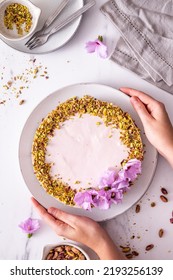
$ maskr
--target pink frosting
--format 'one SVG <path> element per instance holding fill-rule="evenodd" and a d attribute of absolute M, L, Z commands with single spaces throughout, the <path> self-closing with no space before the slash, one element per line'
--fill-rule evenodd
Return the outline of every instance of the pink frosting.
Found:
<path fill-rule="evenodd" d="M 121 143 L 120 138 L 120 133 L 118 129 L 113 128 L 110 126 L 106 127 L 102 119 L 96 116 L 92 116 L 88 114 L 84 114 L 81 118 L 77 115 L 63 123 L 61 129 L 56 129 L 52 138 L 50 136 L 46 154 L 46 162 L 50 163 L 54 163 L 51 168 L 51 176 L 54 178 L 60 177 L 63 181 L 68 183 L 73 189 L 86 189 L 90 187 L 97 187 L 103 173 L 111 166 L 115 167 L 115 171 L 118 172 L 121 167 L 120 162 L 128 156 L 128 148 Z M 76 184 L 77 181 L 81 183 Z"/>

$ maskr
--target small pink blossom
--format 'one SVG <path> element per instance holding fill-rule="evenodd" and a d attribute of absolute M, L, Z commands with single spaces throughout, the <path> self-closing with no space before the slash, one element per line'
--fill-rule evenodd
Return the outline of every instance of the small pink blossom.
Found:
<path fill-rule="evenodd" d="M 108 57 L 107 50 L 107 46 L 101 41 L 103 40 L 102 36 L 99 36 L 95 41 L 91 41 L 87 42 L 85 47 L 88 53 L 94 53 L 94 52 L 99 56 L 104 59 L 106 59 Z"/>
<path fill-rule="evenodd" d="M 113 169 L 108 169 L 107 172 L 106 170 L 100 180 L 99 187 L 101 188 L 109 186 L 111 186 L 115 180 L 116 175 L 116 171 Z"/>
<path fill-rule="evenodd" d="M 121 203 L 123 198 L 123 189 L 112 188 L 108 191 L 111 193 L 110 203 L 111 201 L 110 206 L 112 203 L 117 204 Z"/>
<path fill-rule="evenodd" d="M 130 189 L 129 185 L 129 181 L 126 179 L 122 179 L 124 180 L 117 178 L 112 185 L 112 187 L 117 189 L 118 190 L 122 190 L 124 194 L 126 192 Z"/>
<path fill-rule="evenodd" d="M 20 223 L 19 226 L 23 231 L 24 232 L 28 234 L 28 238 L 30 238 L 34 232 L 36 232 L 40 227 L 39 221 L 37 219 L 33 219 L 29 218 L 28 219 Z"/>
<path fill-rule="evenodd" d="M 74 198 L 74 202 L 79 206 L 86 210 L 91 210 L 91 206 L 93 202 L 93 198 L 92 196 L 94 191 L 92 190 L 87 190 L 89 191 L 81 192 L 76 193 L 75 197 Z"/>
<path fill-rule="evenodd" d="M 106 191 L 103 189 L 99 190 L 98 190 L 96 195 L 93 196 L 93 205 L 98 208 L 104 210 L 109 209 L 110 207 L 110 194 Z"/>
<path fill-rule="evenodd" d="M 136 159 L 132 159 L 130 160 L 125 164 L 124 168 L 123 168 L 125 172 L 124 173 L 125 178 L 132 182 L 137 178 L 137 175 L 141 173 L 141 161 Z"/>

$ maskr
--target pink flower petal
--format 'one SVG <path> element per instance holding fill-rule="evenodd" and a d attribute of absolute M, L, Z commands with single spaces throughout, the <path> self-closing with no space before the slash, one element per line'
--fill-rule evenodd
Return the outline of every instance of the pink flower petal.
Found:
<path fill-rule="evenodd" d="M 98 40 L 97 42 L 96 52 L 101 58 L 106 59 L 108 57 L 107 50 L 107 46 L 101 42 L 98 43 Z"/>
<path fill-rule="evenodd" d="M 74 196 L 74 201 L 76 204 L 77 205 L 81 207 L 86 210 L 91 210 L 91 206 L 93 202 L 92 193 L 92 191 L 83 191 L 85 192 L 80 192 L 76 193 L 75 198 Z"/>
<path fill-rule="evenodd" d="M 94 41 L 92 41 L 94 42 L 90 41 L 88 42 L 87 42 L 85 47 L 88 53 L 92 53 L 95 52 L 97 45 L 98 44 Z"/>
<path fill-rule="evenodd" d="M 115 170 L 108 169 L 103 175 L 100 180 L 99 186 L 102 188 L 105 187 L 112 185 L 115 180 L 116 173 Z"/>
<path fill-rule="evenodd" d="M 29 218 L 23 222 L 20 223 L 19 226 L 23 231 L 24 232 L 28 234 L 31 234 L 37 231 L 40 227 L 39 221 L 37 219 L 33 219 Z"/>

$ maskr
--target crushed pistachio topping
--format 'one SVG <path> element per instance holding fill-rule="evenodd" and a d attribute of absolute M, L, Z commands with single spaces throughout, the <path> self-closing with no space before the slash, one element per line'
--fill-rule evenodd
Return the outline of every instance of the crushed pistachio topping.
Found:
<path fill-rule="evenodd" d="M 128 113 L 122 111 L 122 109 L 116 106 L 111 103 L 104 102 L 90 96 L 85 96 L 81 98 L 74 97 L 61 104 L 57 106 L 57 108 L 48 114 L 46 118 L 44 118 L 36 131 L 34 138 L 32 150 L 33 162 L 33 166 L 35 174 L 40 183 L 46 191 L 49 194 L 60 200 L 62 202 L 69 205 L 73 205 L 75 204 L 73 200 L 77 190 L 72 189 L 67 182 L 63 182 L 61 178 L 53 179 L 50 174 L 51 163 L 45 163 L 46 148 L 49 142 L 49 138 L 53 136 L 55 129 L 60 129 L 63 125 L 64 122 L 77 114 L 79 115 L 88 114 L 102 118 L 103 122 L 106 126 L 111 126 L 116 129 L 120 129 L 120 138 L 122 142 L 128 149 L 128 157 L 121 162 L 123 167 L 129 160 L 135 158 L 142 161 L 143 157 L 143 147 L 140 135 L 140 130 L 134 123 L 132 119 Z"/>
<path fill-rule="evenodd" d="M 76 183 L 74 184 L 78 184 L 82 183 L 78 180 L 74 182 Z"/>
<path fill-rule="evenodd" d="M 7 29 L 13 30 L 14 26 L 15 26 L 19 35 L 23 35 L 25 31 L 27 34 L 30 30 L 32 25 L 32 16 L 28 8 L 25 6 L 21 4 L 17 3 L 13 3 L 13 4 L 8 5 L 5 11 L 4 16 L 4 25 L 5 25 Z"/>

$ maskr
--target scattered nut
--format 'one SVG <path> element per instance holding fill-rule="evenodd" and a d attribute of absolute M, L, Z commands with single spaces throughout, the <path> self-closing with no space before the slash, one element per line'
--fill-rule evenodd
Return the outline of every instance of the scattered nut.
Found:
<path fill-rule="evenodd" d="M 131 248 L 129 247 L 123 247 L 122 250 L 123 253 L 129 253 L 131 250 Z"/>
<path fill-rule="evenodd" d="M 28 62 L 26 61 L 28 65 L 22 72 L 14 75 L 12 73 L 10 80 L 6 80 L 4 79 L 4 75 L 6 67 L 5 66 L 1 67 L 0 68 L 0 80 L 3 81 L 3 85 L 1 81 L 1 85 L 2 89 L 1 93 L 3 93 L 5 98 L 5 102 L 7 103 L 14 98 L 19 99 L 17 98 L 21 98 L 22 94 L 29 89 L 32 79 L 43 77 L 46 79 L 47 74 L 45 74 L 47 67 L 44 67 L 41 63 L 37 62 L 35 65 L 36 59 L 31 58 Z M 2 104 L 0 100 L 0 105 Z"/>
<path fill-rule="evenodd" d="M 166 198 L 164 195 L 161 195 L 160 198 L 162 201 L 166 203 L 167 202 L 168 202 L 167 196 Z"/>
<path fill-rule="evenodd" d="M 140 205 L 138 204 L 137 203 L 135 212 L 138 213 L 140 212 Z"/>
<path fill-rule="evenodd" d="M 125 253 L 126 258 L 128 259 L 132 259 L 134 257 L 139 255 L 139 253 L 130 247 L 128 246 L 122 246 L 121 244 L 120 248 L 122 249 L 122 253 Z"/>
<path fill-rule="evenodd" d="M 154 203 L 153 201 L 151 204 L 151 207 L 155 207 L 156 205 L 155 201 Z"/>
<path fill-rule="evenodd" d="M 2 100 L 1 102 L 0 100 L 0 105 L 3 104 L 7 103 L 6 102 L 6 100 Z"/>
<path fill-rule="evenodd" d="M 161 190 L 161 192 L 165 195 L 169 194 L 168 193 L 168 191 L 166 189 L 162 187 Z"/>
<path fill-rule="evenodd" d="M 132 255 L 134 256 L 138 256 L 140 254 L 136 251 L 132 251 Z"/>
<path fill-rule="evenodd" d="M 24 104 L 25 100 L 21 100 L 19 103 L 19 105 L 20 105 Z"/>
<path fill-rule="evenodd" d="M 162 229 L 160 229 L 159 232 L 159 236 L 161 239 L 164 233 L 164 230 Z"/>
<path fill-rule="evenodd" d="M 133 254 L 127 254 L 125 255 L 127 259 L 132 259 L 133 258 Z"/>
<path fill-rule="evenodd" d="M 149 251 L 154 248 L 154 245 L 152 244 L 148 245 L 147 245 L 145 249 L 147 251 Z"/>

